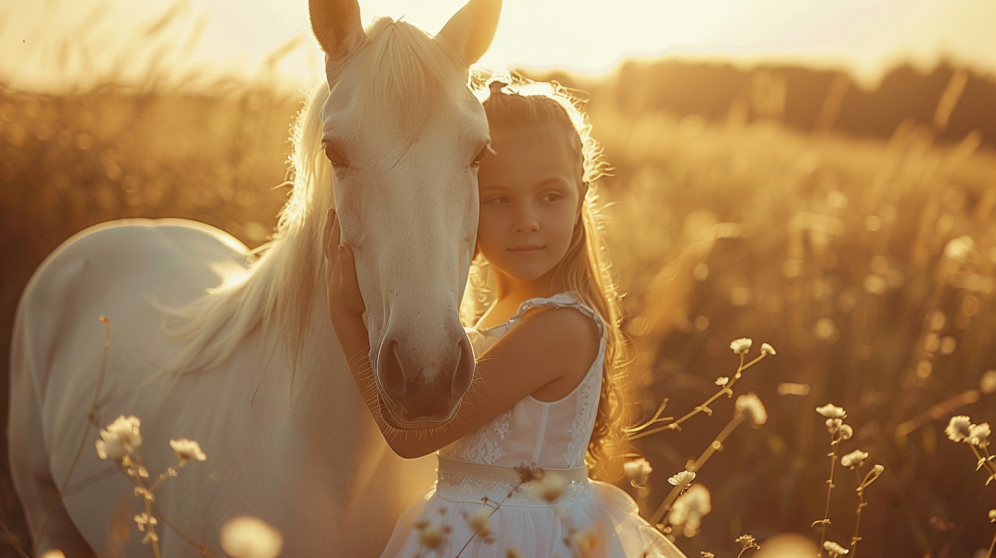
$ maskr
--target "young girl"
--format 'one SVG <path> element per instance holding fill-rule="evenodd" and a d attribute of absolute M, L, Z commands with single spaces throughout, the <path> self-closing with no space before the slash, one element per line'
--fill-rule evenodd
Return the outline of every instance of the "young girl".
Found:
<path fill-rule="evenodd" d="M 616 487 L 588 479 L 588 465 L 597 469 L 608 457 L 609 445 L 622 440 L 620 425 L 621 403 L 615 373 L 620 369 L 622 342 L 619 330 L 619 297 L 608 273 L 603 246 L 594 218 L 592 182 L 602 173 L 599 153 L 582 114 L 560 90 L 546 84 L 527 84 L 518 89 L 494 81 L 484 105 L 491 133 L 491 152 L 479 162 L 480 217 L 470 303 L 484 307 L 483 283 L 494 283 L 494 299 L 468 332 L 478 361 L 476 384 L 464 397 L 459 414 L 443 428 L 422 428 L 414 435 L 400 436 L 382 424 L 387 441 L 399 455 L 411 457 L 436 452 L 440 463 L 436 488 L 402 515 L 382 558 L 410 558 L 414 556 L 465 557 L 682 557 L 675 546 L 639 516 L 634 500 Z M 332 217 L 325 233 L 331 319 L 347 355 L 366 355 L 367 334 L 361 318 L 363 309 L 349 247 L 330 244 L 339 237 L 337 221 Z M 369 389 L 368 360 L 353 358 L 354 375 L 362 390 Z"/>

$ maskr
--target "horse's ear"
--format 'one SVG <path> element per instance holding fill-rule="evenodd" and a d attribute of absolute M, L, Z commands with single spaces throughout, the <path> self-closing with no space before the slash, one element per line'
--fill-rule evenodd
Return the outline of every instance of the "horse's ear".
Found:
<path fill-rule="evenodd" d="M 437 36 L 451 45 L 462 55 L 463 60 L 468 66 L 478 61 L 490 45 L 496 31 L 502 4 L 501 0 L 469 0 L 469 2 L 450 19 Z"/>
<path fill-rule="evenodd" d="M 364 36 L 360 16 L 358 0 L 309 0 L 310 17 L 313 31 L 320 45 L 331 60 L 339 59 L 347 55 L 360 41 Z"/>

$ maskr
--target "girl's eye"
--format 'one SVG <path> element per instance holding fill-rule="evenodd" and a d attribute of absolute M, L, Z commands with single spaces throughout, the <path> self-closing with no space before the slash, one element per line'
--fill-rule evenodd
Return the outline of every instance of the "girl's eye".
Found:
<path fill-rule="evenodd" d="M 325 142 L 324 147 L 326 156 L 330 162 L 334 167 L 339 166 L 349 166 L 346 158 L 329 143 Z"/>
<path fill-rule="evenodd" d="M 555 201 L 562 198 L 563 197 L 561 194 L 557 193 L 549 193 L 542 197 L 541 200 L 550 202 Z"/>
<path fill-rule="evenodd" d="M 503 196 L 499 196 L 484 200 L 484 205 L 500 205 L 506 203 L 508 200 L 508 198 Z"/>

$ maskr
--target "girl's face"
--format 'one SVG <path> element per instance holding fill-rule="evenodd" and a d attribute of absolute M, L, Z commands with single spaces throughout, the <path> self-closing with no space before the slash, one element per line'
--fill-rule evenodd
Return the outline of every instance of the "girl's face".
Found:
<path fill-rule="evenodd" d="M 478 248 L 492 266 L 498 279 L 511 279 L 522 282 L 551 279 L 568 249 L 581 206 L 582 166 L 571 133 L 555 125 L 538 125 L 521 128 L 492 129 L 491 135 L 493 154 L 486 155 L 481 161 L 478 175 L 481 207 L 477 241 Z"/>

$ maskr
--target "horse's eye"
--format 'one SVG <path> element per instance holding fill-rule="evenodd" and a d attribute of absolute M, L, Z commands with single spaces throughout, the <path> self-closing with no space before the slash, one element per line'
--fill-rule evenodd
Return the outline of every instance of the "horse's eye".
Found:
<path fill-rule="evenodd" d="M 325 155 L 333 166 L 348 166 L 348 163 L 345 157 L 330 143 L 326 142 L 324 145 Z"/>
<path fill-rule="evenodd" d="M 484 146 L 480 151 L 474 158 L 472 162 L 472 165 L 476 166 L 480 165 L 481 161 L 486 155 L 489 150 L 489 146 Z"/>

